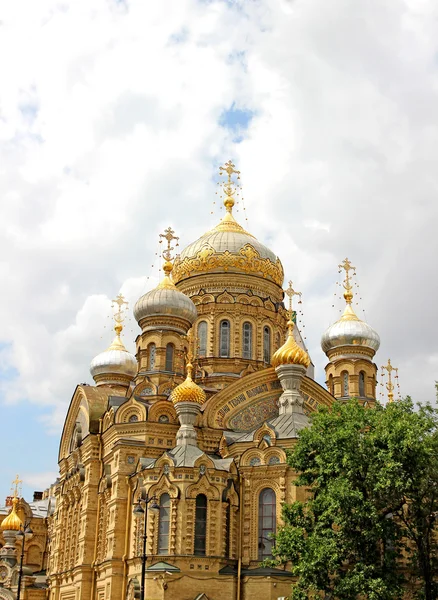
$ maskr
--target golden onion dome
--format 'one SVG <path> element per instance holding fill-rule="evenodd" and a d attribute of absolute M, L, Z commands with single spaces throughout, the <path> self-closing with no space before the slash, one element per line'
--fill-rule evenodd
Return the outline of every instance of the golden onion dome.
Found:
<path fill-rule="evenodd" d="M 155 317 L 160 316 L 167 317 L 171 316 L 180 318 L 193 324 L 197 316 L 197 312 L 196 307 L 191 299 L 186 295 L 177 289 L 172 280 L 170 275 L 173 266 L 170 261 L 166 261 L 163 267 L 165 274 L 163 279 L 156 288 L 143 295 L 136 303 L 134 309 L 134 316 L 138 323 L 147 317 Z"/>
<path fill-rule="evenodd" d="M 202 274 L 227 272 L 249 274 L 268 279 L 281 286 L 284 278 L 283 267 L 278 257 L 238 223 L 229 210 L 219 224 L 212 230 L 206 233 L 197 240 L 187 246 L 175 260 L 173 271 L 173 278 L 176 283 L 189 277 Z"/>
<path fill-rule="evenodd" d="M 271 361 L 272 366 L 277 367 L 282 365 L 291 364 L 301 365 L 307 368 L 310 364 L 310 358 L 306 351 L 299 346 L 294 338 L 293 331 L 294 324 L 292 320 L 288 320 L 288 336 L 286 342 L 273 354 Z"/>
<path fill-rule="evenodd" d="M 137 361 L 134 355 L 127 351 L 120 337 L 122 326 L 120 323 L 115 326 L 116 335 L 111 344 L 105 351 L 97 355 L 92 361 L 90 367 L 90 372 L 93 378 L 97 383 L 96 378 L 100 381 L 103 377 L 106 383 L 111 383 L 112 375 L 116 383 L 120 375 L 121 377 L 132 379 L 136 376 L 138 367 Z"/>
<path fill-rule="evenodd" d="M 1 526 L 2 531 L 19 531 L 23 525 L 22 521 L 16 511 L 18 502 L 18 498 L 14 497 L 12 500 L 12 507 L 11 511 L 7 517 L 2 521 Z"/>
<path fill-rule="evenodd" d="M 340 319 L 328 328 L 323 335 L 321 341 L 322 350 L 326 353 L 335 348 L 343 346 L 361 347 L 370 349 L 375 353 L 378 349 L 380 345 L 380 338 L 377 332 L 369 325 L 360 319 L 355 313 L 351 305 L 351 297 L 349 301 L 346 294 L 347 304 Z"/>
<path fill-rule="evenodd" d="M 187 365 L 187 375 L 186 380 L 175 388 L 171 393 L 170 398 L 174 405 L 184 402 L 190 402 L 202 405 L 206 399 L 206 395 L 203 389 L 194 382 L 192 378 L 193 368 L 193 364 L 189 363 Z"/>
<path fill-rule="evenodd" d="M 232 176 L 237 175 L 240 180 L 240 172 L 235 170 L 235 165 L 229 160 L 225 165 L 219 169 L 220 173 L 228 176 L 228 180 L 222 184 L 226 214 L 217 226 L 186 247 L 175 259 L 173 273 L 173 277 L 175 284 L 192 276 L 213 273 L 221 273 L 225 272 L 254 275 L 272 281 L 282 287 L 284 276 L 282 264 L 277 256 L 242 227 L 235 219 L 232 213 L 232 209 L 235 203 L 234 197 L 239 186 L 232 181 Z"/>

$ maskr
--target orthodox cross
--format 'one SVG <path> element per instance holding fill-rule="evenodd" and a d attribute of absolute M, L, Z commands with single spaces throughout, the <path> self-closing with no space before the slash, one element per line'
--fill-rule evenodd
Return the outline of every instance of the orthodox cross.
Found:
<path fill-rule="evenodd" d="M 119 294 L 116 298 L 112 300 L 113 304 L 112 306 L 114 307 L 114 303 L 118 305 L 118 309 L 114 315 L 114 320 L 119 324 L 123 323 L 124 319 L 123 308 L 124 305 L 126 305 L 126 310 L 128 306 L 128 302 L 127 302 L 122 294 Z"/>
<path fill-rule="evenodd" d="M 388 375 L 388 380 L 386 384 L 386 388 L 388 392 L 388 401 L 393 403 L 394 397 L 394 385 L 392 381 L 392 372 L 395 371 L 395 377 L 398 378 L 398 368 L 392 366 L 390 359 L 388 359 L 387 365 L 381 367 L 383 376 L 383 371 L 386 370 Z"/>
<path fill-rule="evenodd" d="M 353 298 L 351 281 L 350 280 L 350 271 L 355 272 L 355 267 L 351 263 L 348 258 L 345 258 L 343 262 L 338 265 L 340 269 L 344 269 L 346 274 L 343 284 L 345 291 L 344 296 L 347 302 L 351 303 L 352 298 Z"/>
<path fill-rule="evenodd" d="M 289 298 L 289 317 L 292 321 L 294 312 L 293 309 L 293 298 L 294 296 L 298 296 L 301 298 L 302 293 L 294 290 L 293 287 L 292 281 L 287 282 L 289 283 L 288 287 L 285 291 L 286 294 Z"/>
<path fill-rule="evenodd" d="M 18 498 L 19 494 L 19 489 L 21 486 L 22 482 L 23 481 L 19 479 L 19 475 L 17 474 L 15 479 L 12 483 L 14 487 L 13 491 L 14 493 L 14 498 Z"/>
<path fill-rule="evenodd" d="M 235 193 L 235 189 L 233 186 L 232 175 L 235 174 L 237 175 L 237 179 L 240 179 L 240 171 L 235 170 L 235 166 L 230 159 L 224 166 L 219 166 L 219 171 L 220 175 L 225 175 L 225 172 L 228 177 L 228 181 L 224 182 L 222 186 L 226 196 L 224 200 L 224 204 L 228 212 L 230 212 L 235 203 L 233 197 Z"/>
<path fill-rule="evenodd" d="M 168 227 L 164 232 L 164 233 L 159 235 L 159 237 L 164 238 L 167 242 L 167 246 L 162 253 L 163 258 L 167 261 L 171 261 L 173 257 L 172 258 L 171 252 L 175 249 L 171 245 L 173 240 L 176 240 L 178 243 L 179 237 L 174 236 L 175 231 L 170 228 L 172 227 Z M 160 239 L 160 244 L 163 241 Z"/>

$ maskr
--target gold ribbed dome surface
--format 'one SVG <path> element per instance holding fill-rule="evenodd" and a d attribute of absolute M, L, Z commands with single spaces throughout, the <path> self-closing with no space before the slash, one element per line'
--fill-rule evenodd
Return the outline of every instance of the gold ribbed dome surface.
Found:
<path fill-rule="evenodd" d="M 206 401 L 206 395 L 203 389 L 192 380 L 192 372 L 193 368 L 190 362 L 187 366 L 187 375 L 186 380 L 175 388 L 171 393 L 170 398 L 174 405 L 183 402 L 193 402 L 201 405 Z"/>
<path fill-rule="evenodd" d="M 277 367 L 281 365 L 292 364 L 301 365 L 307 368 L 310 364 L 310 358 L 306 351 L 299 346 L 296 341 L 293 334 L 293 322 L 289 320 L 288 324 L 289 330 L 287 340 L 273 355 L 271 361 L 272 366 Z"/>
<path fill-rule="evenodd" d="M 18 503 L 18 499 L 13 497 L 12 502 L 12 509 L 8 516 L 2 521 L 1 526 L 2 531 L 19 531 L 22 525 L 22 521 L 18 515 L 16 511 L 16 507 Z"/>
<path fill-rule="evenodd" d="M 175 283 L 195 275 L 218 272 L 234 272 L 255 275 L 272 281 L 281 286 L 284 278 L 283 268 L 279 259 L 272 251 L 257 240 L 253 235 L 249 233 L 237 222 L 229 210 L 217 226 L 186 247 L 175 260 L 173 271 L 173 279 Z"/>

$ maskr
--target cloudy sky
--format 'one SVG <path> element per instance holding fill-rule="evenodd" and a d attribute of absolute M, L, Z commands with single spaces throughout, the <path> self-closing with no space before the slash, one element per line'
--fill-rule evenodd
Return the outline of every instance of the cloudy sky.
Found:
<path fill-rule="evenodd" d="M 400 371 L 401 391 L 419 401 L 433 401 L 438 362 L 436 310 L 438 237 L 438 5 L 436 0 L 234 0 L 162 0 L 18 0 L 0 3 L 0 273 L 1 277 L 0 384 L 2 464 L 0 468 L 0 501 L 4 498 L 17 471 L 23 478 L 25 495 L 44 487 L 56 476 L 58 443 L 64 417 L 76 383 L 90 382 L 89 361 L 110 343 L 110 300 L 121 290 L 132 303 L 159 278 L 156 256 L 158 233 L 171 224 L 185 246 L 216 223 L 222 214 L 214 200 L 218 166 L 231 157 L 241 171 L 248 229 L 281 257 L 287 277 L 303 292 L 304 329 L 319 381 L 323 382 L 325 360 L 319 346 L 321 332 L 338 317 L 340 304 L 336 297 L 337 265 L 347 255 L 356 266 L 362 299 L 358 310 L 380 334 L 382 342 L 376 361 L 380 367 L 390 357 Z M 133 319 L 125 330 L 125 343 L 132 349 L 137 326 Z M 243 222 L 242 209 L 235 216 Z"/>

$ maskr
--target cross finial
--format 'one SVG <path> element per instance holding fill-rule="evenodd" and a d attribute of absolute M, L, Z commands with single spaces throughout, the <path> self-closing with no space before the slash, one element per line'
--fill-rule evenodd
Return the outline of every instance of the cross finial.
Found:
<path fill-rule="evenodd" d="M 345 301 L 346 299 L 347 304 L 351 304 L 352 298 L 353 298 L 352 287 L 350 277 L 350 271 L 355 271 L 355 267 L 353 266 L 348 258 L 345 258 L 343 262 L 339 266 L 340 269 L 344 269 L 346 274 L 345 279 L 343 283 L 343 286 L 345 290 L 344 295 Z"/>
<path fill-rule="evenodd" d="M 390 359 L 388 359 L 387 365 L 381 367 L 383 376 L 383 371 L 386 370 L 388 375 L 388 380 L 386 384 L 386 388 L 388 392 L 388 401 L 391 403 L 394 399 L 394 385 L 392 381 L 392 372 L 395 371 L 395 377 L 398 377 L 398 368 L 392 366 Z"/>
<path fill-rule="evenodd" d="M 223 189 L 225 194 L 224 202 L 227 212 L 231 212 L 235 202 L 233 197 L 236 191 L 234 185 L 233 187 L 232 175 L 235 174 L 237 175 L 237 179 L 240 179 L 240 171 L 235 170 L 235 166 L 230 159 L 224 166 L 219 166 L 219 171 L 220 175 L 224 175 L 226 173 L 228 177 L 228 180 L 222 184 Z"/>
<path fill-rule="evenodd" d="M 128 307 L 128 303 L 122 294 L 119 294 L 116 298 L 112 300 L 113 304 L 112 306 L 114 309 L 114 304 L 116 304 L 118 308 L 116 310 L 113 316 L 114 320 L 116 324 L 114 329 L 119 336 L 123 328 L 123 323 L 125 319 L 125 313 Z M 126 305 L 125 310 L 123 307 Z"/>
<path fill-rule="evenodd" d="M 14 487 L 13 491 L 14 497 L 14 498 L 18 498 L 20 493 L 21 489 L 22 480 L 19 479 L 19 475 L 17 474 L 15 479 L 12 483 Z"/>
<path fill-rule="evenodd" d="M 289 318 L 292 319 L 293 311 L 293 298 L 294 296 L 298 296 L 301 298 L 302 293 L 294 290 L 292 281 L 288 281 L 288 287 L 285 291 L 285 292 L 289 298 Z"/>
<path fill-rule="evenodd" d="M 162 255 L 166 262 L 170 262 L 173 258 L 171 253 L 174 249 L 171 244 L 173 240 L 176 240 L 178 243 L 179 237 L 174 236 L 174 230 L 169 226 L 163 233 L 159 235 L 160 238 L 164 238 L 167 242 L 167 248 L 163 249 Z M 160 244 L 162 241 L 160 239 Z"/>

